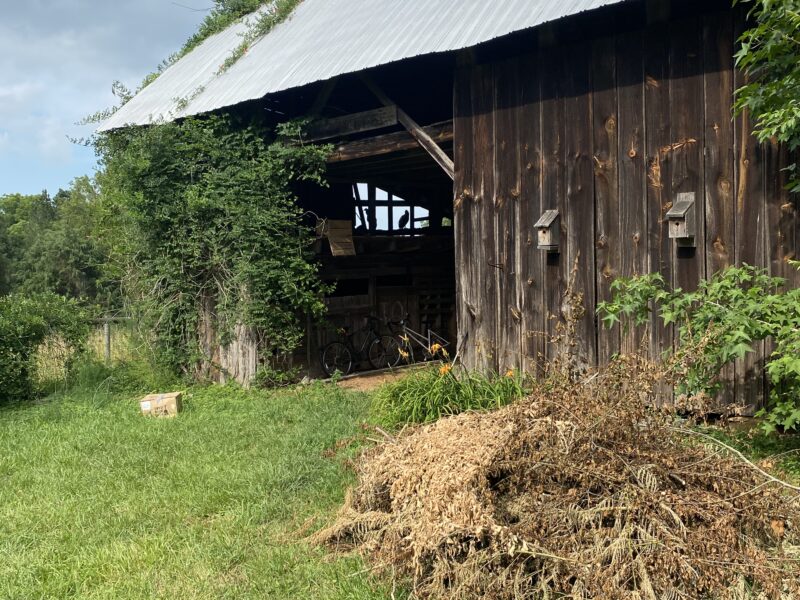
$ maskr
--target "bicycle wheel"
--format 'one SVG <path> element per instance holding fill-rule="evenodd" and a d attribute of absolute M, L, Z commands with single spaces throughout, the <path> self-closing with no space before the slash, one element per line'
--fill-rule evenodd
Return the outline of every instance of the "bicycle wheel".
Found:
<path fill-rule="evenodd" d="M 340 342 L 331 342 L 323 348 L 321 355 L 321 365 L 324 371 L 328 376 L 332 376 L 338 371 L 341 375 L 345 375 L 349 374 L 352 368 L 352 354 L 346 345 Z"/>
<path fill-rule="evenodd" d="M 396 366 L 400 362 L 399 342 L 391 336 L 385 335 L 374 340 L 370 345 L 368 351 L 368 359 L 370 363 L 375 369 L 379 369 Z"/>

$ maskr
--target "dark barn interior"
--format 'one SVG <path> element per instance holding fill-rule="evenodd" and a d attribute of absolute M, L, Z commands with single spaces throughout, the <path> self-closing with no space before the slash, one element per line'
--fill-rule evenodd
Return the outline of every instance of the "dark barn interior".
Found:
<path fill-rule="evenodd" d="M 316 245 L 323 280 L 335 287 L 325 300 L 329 310 L 323 324 L 308 324 L 306 346 L 298 352 L 295 360 L 308 364 L 312 374 L 319 374 L 318 353 L 326 343 L 341 338 L 343 329 L 355 335 L 354 344 L 358 349 L 369 316 L 378 317 L 382 333 L 389 333 L 387 322 L 408 318 L 411 327 L 418 330 L 432 329 L 447 339 L 456 339 L 456 315 L 452 179 L 398 120 L 398 111 L 406 111 L 448 156 L 452 157 L 452 57 L 417 58 L 414 64 L 393 65 L 376 70 L 366 81 L 360 76 L 348 76 L 315 86 L 302 96 L 286 100 L 313 117 L 307 133 L 308 142 L 330 144 L 333 150 L 328 161 L 327 188 L 306 185 L 297 190 L 300 204 L 312 220 L 335 228 L 337 233 L 323 234 Z M 383 94 L 392 101 L 381 102 Z"/>

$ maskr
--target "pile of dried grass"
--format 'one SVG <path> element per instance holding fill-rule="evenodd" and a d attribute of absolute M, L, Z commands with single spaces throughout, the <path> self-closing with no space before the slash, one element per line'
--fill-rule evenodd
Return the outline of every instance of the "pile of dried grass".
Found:
<path fill-rule="evenodd" d="M 656 381 L 649 367 L 636 359 L 627 359 L 582 384 L 551 378 L 528 399 L 492 413 L 467 413 L 410 430 L 368 451 L 359 461 L 360 484 L 349 495 L 336 523 L 316 536 L 317 542 L 341 549 L 358 549 L 379 565 L 412 579 L 417 596 L 442 598 L 703 598 L 800 598 L 800 560 L 795 547 L 800 519 L 797 492 L 766 478 L 752 466 L 718 446 L 701 443 L 675 429 L 674 416 L 643 409 Z"/>

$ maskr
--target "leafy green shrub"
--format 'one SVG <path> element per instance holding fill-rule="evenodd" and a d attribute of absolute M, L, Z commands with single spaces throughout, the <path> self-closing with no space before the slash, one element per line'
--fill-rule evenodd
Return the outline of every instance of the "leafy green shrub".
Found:
<path fill-rule="evenodd" d="M 678 344 L 669 361 L 679 384 L 679 391 L 688 395 L 717 393 L 721 387 L 720 374 L 723 367 L 753 351 L 755 342 L 770 339 L 775 346 L 765 365 L 772 388 L 767 408 L 761 414 L 767 418 L 767 428 L 773 430 L 778 426 L 793 430 L 800 422 L 800 289 L 786 289 L 785 279 L 770 276 L 765 269 L 745 265 L 725 269 L 706 281 L 702 281 L 696 291 L 670 290 L 660 273 L 616 280 L 612 285 L 613 301 L 600 303 L 598 311 L 609 326 L 625 318 L 625 325 L 646 325 L 654 308 L 665 324 L 675 324 L 678 330 Z"/>
<path fill-rule="evenodd" d="M 57 336 L 61 342 L 75 351 L 82 349 L 89 332 L 87 313 L 76 302 L 53 294 L 44 294 L 30 297 L 15 295 L 0 297 L 0 401 L 21 400 L 29 398 L 37 392 L 35 377 L 35 359 L 38 348 L 49 338 Z"/>
<path fill-rule="evenodd" d="M 384 425 L 391 427 L 408 423 L 425 423 L 434 421 L 443 416 L 474 410 L 487 410 L 501 407 L 523 396 L 525 392 L 523 378 L 518 372 L 510 371 L 503 375 L 484 376 L 478 373 L 454 368 L 450 364 L 426 366 L 397 381 L 384 385 L 375 394 L 372 408 L 375 418 Z"/>
<path fill-rule="evenodd" d="M 800 89 L 800 48 L 795 35 L 800 25 L 800 2 L 796 0 L 735 0 L 735 3 L 749 4 L 749 22 L 753 26 L 742 34 L 735 58 L 737 66 L 746 74 L 745 83 L 736 93 L 735 110 L 737 114 L 749 112 L 755 124 L 754 133 L 760 142 L 767 142 L 774 139 L 795 151 L 800 145 L 800 104 L 797 100 Z M 800 193 L 800 182 L 796 159 L 787 169 L 791 174 L 791 190 Z"/>

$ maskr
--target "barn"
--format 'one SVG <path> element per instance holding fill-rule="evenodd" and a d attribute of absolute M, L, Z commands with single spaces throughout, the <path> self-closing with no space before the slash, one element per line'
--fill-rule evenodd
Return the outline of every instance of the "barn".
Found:
<path fill-rule="evenodd" d="M 787 152 L 776 144 L 758 145 L 747 116 L 732 117 L 733 92 L 745 81 L 734 65 L 735 41 L 746 26 L 746 13 L 726 0 L 403 0 L 304 0 L 289 19 L 277 26 L 224 73 L 218 67 L 242 39 L 246 20 L 211 38 L 170 67 L 101 126 L 105 130 L 216 111 L 261 111 L 278 122 L 305 116 L 311 118 L 308 141 L 333 143 L 328 172 L 330 187 L 299 190 L 300 204 L 336 226 L 336 233 L 319 249 L 323 277 L 339 284 L 328 300 L 332 322 L 355 324 L 371 313 L 390 320 L 409 313 L 412 322 L 450 332 L 467 367 L 485 370 L 536 369 L 542 360 L 565 350 L 551 341 L 559 315 L 572 308 L 564 295 L 571 280 L 585 307 L 578 324 L 575 351 L 585 365 L 602 364 L 619 351 L 641 350 L 643 332 L 602 329 L 594 312 L 598 302 L 609 298 L 614 278 L 657 271 L 674 284 L 688 290 L 721 268 L 747 262 L 799 283 L 796 272 L 786 263 L 798 253 L 798 205 L 784 189 Z M 763 348 L 729 370 L 731 398 L 751 410 L 764 399 Z M 653 357 L 673 344 L 674 332 L 654 321 L 644 341 Z M 304 355 L 309 366 L 330 332 L 310 326 Z M 253 365 L 232 366 L 235 377 L 246 377 Z"/>

